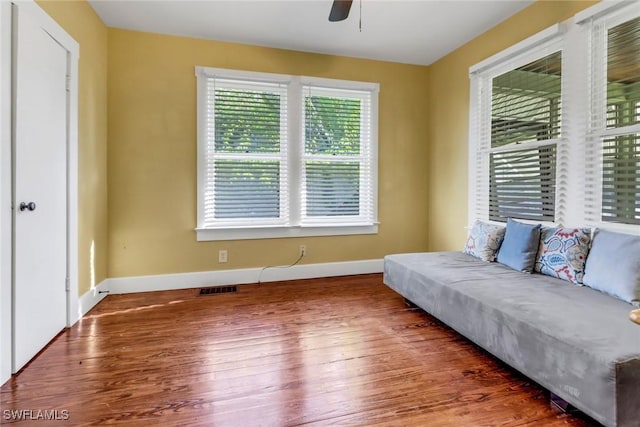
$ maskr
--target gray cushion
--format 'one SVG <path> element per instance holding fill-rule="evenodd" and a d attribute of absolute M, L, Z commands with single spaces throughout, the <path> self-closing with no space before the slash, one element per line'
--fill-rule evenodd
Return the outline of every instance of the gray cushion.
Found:
<path fill-rule="evenodd" d="M 497 261 L 515 270 L 523 272 L 532 272 L 535 264 L 535 261 L 540 239 L 540 224 L 531 225 L 518 222 L 508 218 L 505 236 L 497 256 Z"/>
<path fill-rule="evenodd" d="M 497 263 L 487 263 L 459 252 L 386 255 L 384 266 L 384 282 L 399 293 L 518 370 L 607 426 L 638 426 L 640 411 L 637 394 L 640 389 L 640 327 L 629 320 L 629 304 L 587 287 L 579 287 L 558 279 L 538 274 L 523 274 Z"/>
<path fill-rule="evenodd" d="M 591 249 L 587 258 L 583 283 L 588 286 L 636 305 L 640 304 L 640 236 L 612 232 L 598 229 L 595 233 Z"/>

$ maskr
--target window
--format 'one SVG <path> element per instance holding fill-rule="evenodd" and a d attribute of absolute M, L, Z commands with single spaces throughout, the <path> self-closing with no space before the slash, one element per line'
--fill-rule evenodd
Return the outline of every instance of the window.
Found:
<path fill-rule="evenodd" d="M 503 222 L 510 218 L 553 222 L 556 218 L 556 175 L 557 147 L 562 137 L 562 53 L 558 42 L 545 44 L 541 49 L 528 52 L 498 66 L 489 68 L 473 76 L 478 97 L 478 105 L 475 112 L 477 147 L 475 154 L 475 174 L 472 178 L 477 192 L 481 198 L 475 205 L 474 217 Z"/>
<path fill-rule="evenodd" d="M 493 78 L 491 106 L 490 197 L 489 219 L 505 222 L 508 217 L 525 219 L 553 221 L 555 217 L 555 179 L 556 145 L 561 133 L 561 52 L 556 52 Z"/>
<path fill-rule="evenodd" d="M 197 67 L 198 97 L 198 240 L 208 240 L 377 233 L 377 84 L 236 71 Z"/>
<path fill-rule="evenodd" d="M 469 151 L 469 224 L 478 219 L 503 222 L 509 217 L 539 222 L 609 228 L 638 234 L 640 221 L 640 2 L 601 2 L 565 22 L 553 26 L 481 62 L 470 69 L 471 89 Z"/>
<path fill-rule="evenodd" d="M 630 13 L 621 14 L 615 14 L 594 22 L 592 29 L 592 46 L 594 90 L 592 92 L 592 114 L 590 118 L 590 140 L 594 154 L 591 170 L 601 172 L 593 181 L 600 183 L 599 187 L 594 185 L 587 190 L 600 202 L 595 204 L 598 210 L 591 213 L 592 220 L 607 223 L 640 224 L 640 117 L 639 113 L 640 95 L 640 17 L 630 18 Z"/>
<path fill-rule="evenodd" d="M 303 183 L 302 224 L 309 224 L 335 221 L 359 223 L 373 217 L 371 186 L 361 186 L 362 182 L 371 182 L 371 155 L 370 114 L 371 94 L 367 92 L 348 92 L 317 87 L 304 86 L 304 126 Z"/>
<path fill-rule="evenodd" d="M 286 163 L 287 129 L 286 116 L 287 94 L 285 89 L 276 85 L 243 83 L 217 79 L 208 92 L 207 108 L 212 114 L 207 122 L 208 148 L 204 205 L 204 227 L 228 225 L 232 226 L 264 224 L 285 224 L 287 220 L 287 211 L 281 207 L 286 205 L 287 185 Z"/>

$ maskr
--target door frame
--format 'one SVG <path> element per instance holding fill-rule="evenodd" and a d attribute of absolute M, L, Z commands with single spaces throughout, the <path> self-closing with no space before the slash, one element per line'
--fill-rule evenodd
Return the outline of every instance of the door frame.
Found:
<path fill-rule="evenodd" d="M 12 358 L 13 348 L 13 248 L 12 240 L 13 222 L 12 199 L 14 174 L 12 165 L 13 123 L 12 109 L 13 103 L 12 70 L 12 4 L 30 14 L 67 52 L 68 84 L 67 111 L 67 272 L 68 281 L 66 294 L 67 308 L 67 327 L 71 326 L 80 318 L 78 288 L 78 74 L 79 44 L 33 0 L 15 0 L 11 2 L 0 2 L 0 385 L 7 381 L 14 371 Z"/>

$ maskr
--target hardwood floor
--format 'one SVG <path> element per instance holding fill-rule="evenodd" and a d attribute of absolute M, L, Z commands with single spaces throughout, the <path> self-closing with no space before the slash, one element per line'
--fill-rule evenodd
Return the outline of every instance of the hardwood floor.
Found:
<path fill-rule="evenodd" d="M 32 419 L 39 410 L 57 410 L 56 416 L 69 420 L 17 423 L 26 425 L 241 426 L 349 425 L 432 426 L 586 426 L 597 425 L 583 415 L 556 414 L 550 407 L 548 393 L 422 311 L 406 307 L 402 298 L 382 284 L 381 274 L 239 286 L 238 293 L 199 296 L 197 289 L 109 296 L 70 330 L 64 332 L 21 372 L 1 387 L 2 423 L 9 423 L 6 410 L 32 410 Z"/>

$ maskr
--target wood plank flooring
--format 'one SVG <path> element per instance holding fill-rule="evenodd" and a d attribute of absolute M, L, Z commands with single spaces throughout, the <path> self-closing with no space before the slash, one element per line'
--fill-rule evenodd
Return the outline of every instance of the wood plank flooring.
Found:
<path fill-rule="evenodd" d="M 15 423 L 19 425 L 243 426 L 351 425 L 366 426 L 589 426 L 597 424 L 582 414 L 575 416 L 554 412 L 550 406 L 548 393 L 425 313 L 405 306 L 403 298 L 382 284 L 381 274 L 239 286 L 238 293 L 199 296 L 197 289 L 109 296 L 70 330 L 64 332 L 19 374 L 0 388 L 1 423 L 14 423 L 6 418 L 7 410 L 34 410 L 57 410 L 61 419 L 67 410 L 68 420 L 40 422 L 29 420 Z"/>

